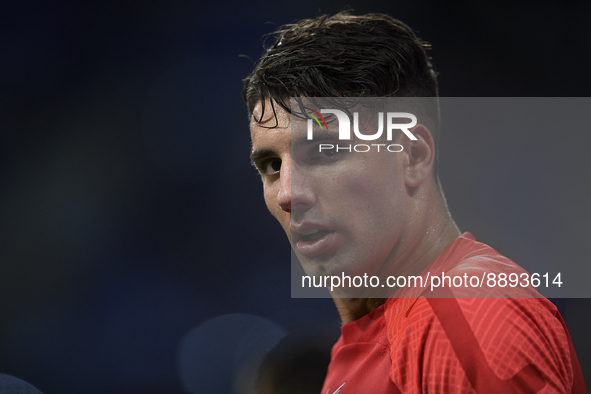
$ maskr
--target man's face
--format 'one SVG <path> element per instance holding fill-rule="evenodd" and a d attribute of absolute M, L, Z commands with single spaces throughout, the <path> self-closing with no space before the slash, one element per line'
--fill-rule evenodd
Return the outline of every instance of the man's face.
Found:
<path fill-rule="evenodd" d="M 260 119 L 262 107 L 260 101 L 255 108 L 251 127 L 251 135 L 253 147 L 253 160 L 262 176 L 265 200 L 269 210 L 282 226 L 308 275 L 349 275 L 378 274 L 383 268 L 384 262 L 394 262 L 400 253 L 399 243 L 413 214 L 409 209 L 409 197 L 402 172 L 405 165 L 405 154 L 385 151 L 361 153 L 334 150 L 319 152 L 318 141 L 307 141 L 299 126 L 292 129 L 289 113 L 275 103 L 277 121 L 268 101 L 265 106 L 264 118 L 258 124 L 254 118 Z M 337 144 L 338 132 L 326 137 L 322 142 Z M 340 141 L 342 146 L 356 141 Z"/>

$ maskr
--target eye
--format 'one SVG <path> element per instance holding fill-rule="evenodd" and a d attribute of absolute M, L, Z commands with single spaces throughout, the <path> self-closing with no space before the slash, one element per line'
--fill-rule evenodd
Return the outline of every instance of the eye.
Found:
<path fill-rule="evenodd" d="M 280 171 L 281 167 L 281 160 L 279 159 L 273 159 L 269 160 L 263 164 L 263 173 L 269 175 L 274 174 Z"/>
<path fill-rule="evenodd" d="M 322 157 L 326 158 L 330 158 L 336 155 L 337 153 L 337 149 L 335 148 L 331 148 L 329 149 L 324 149 L 320 150 L 319 155 Z"/>
<path fill-rule="evenodd" d="M 312 146 L 307 154 L 309 155 L 307 159 L 310 164 L 326 164 L 331 163 L 336 160 L 342 152 L 337 151 L 336 145 L 332 144 L 321 144 L 317 146 Z"/>

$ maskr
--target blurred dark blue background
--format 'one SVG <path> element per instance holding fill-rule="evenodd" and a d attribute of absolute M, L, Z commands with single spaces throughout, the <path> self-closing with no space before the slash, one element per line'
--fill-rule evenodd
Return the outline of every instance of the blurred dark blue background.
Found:
<path fill-rule="evenodd" d="M 348 3 L 357 13 L 386 12 L 408 24 L 434 46 L 431 55 L 440 75 L 440 96 L 587 96 L 591 87 L 590 1 L 487 2 L 395 1 L 230 1 L 205 2 L 116 0 L 112 1 L 58 2 L 24 1 L 3 2 L 0 19 L 0 371 L 25 379 L 46 393 L 181 393 L 177 357 L 179 343 L 191 329 L 218 314 L 246 313 L 267 317 L 286 327 L 331 327 L 338 334 L 338 317 L 330 300 L 291 300 L 289 286 L 289 246 L 282 231 L 266 211 L 257 174 L 249 164 L 248 118 L 240 96 L 242 81 L 264 49 L 262 36 L 284 23 L 340 10 Z M 521 169 L 499 164 L 500 145 L 491 144 L 495 136 L 478 136 L 457 142 L 443 135 L 440 172 L 450 207 L 461 228 L 516 260 L 548 253 L 589 263 L 589 170 L 587 129 L 567 132 L 578 137 L 560 150 L 560 155 L 533 144 L 530 152 L 512 152 L 518 159 L 533 158 L 522 171 L 535 175 L 532 183 L 502 174 L 521 174 Z M 586 377 L 591 378 L 591 344 L 588 338 L 590 300 L 556 300 L 571 331 Z M 453 151 L 456 142 L 465 144 L 466 149 Z M 553 187 L 563 177 L 573 180 Z M 537 192 L 543 201 L 532 201 Z"/>

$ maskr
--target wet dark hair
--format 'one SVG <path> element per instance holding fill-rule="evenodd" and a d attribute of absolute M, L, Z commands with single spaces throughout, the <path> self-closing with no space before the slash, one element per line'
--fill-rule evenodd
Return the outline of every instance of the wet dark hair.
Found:
<path fill-rule="evenodd" d="M 269 99 L 290 112 L 289 97 L 438 97 L 436 74 L 425 51 L 430 46 L 419 39 L 407 25 L 387 15 L 378 13 L 354 16 L 348 10 L 332 16 L 325 15 L 283 26 L 274 32 L 275 41 L 256 64 L 252 73 L 244 80 L 242 97 L 247 105 L 250 117 L 257 102 L 261 101 L 264 110 L 265 99 Z"/>
<path fill-rule="evenodd" d="M 351 15 L 350 11 L 344 11 L 332 16 L 324 15 L 279 27 L 275 32 L 270 34 L 275 40 L 258 61 L 251 74 L 244 79 L 242 97 L 248 108 L 249 120 L 257 103 L 261 102 L 262 110 L 257 122 L 263 119 L 267 98 L 275 117 L 275 124 L 267 127 L 272 128 L 277 126 L 276 103 L 291 114 L 290 98 L 305 97 L 344 98 L 338 101 L 332 100 L 333 108 L 341 108 L 350 114 L 349 109 L 357 106 L 357 101 L 350 98 L 369 97 L 431 97 L 433 100 L 423 100 L 413 111 L 431 131 L 435 145 L 434 177 L 438 174 L 439 111 L 437 75 L 426 52 L 430 45 L 419 39 L 407 25 L 385 14 L 375 13 L 357 16 Z M 294 116 L 299 116 L 303 113 L 294 109 Z"/>

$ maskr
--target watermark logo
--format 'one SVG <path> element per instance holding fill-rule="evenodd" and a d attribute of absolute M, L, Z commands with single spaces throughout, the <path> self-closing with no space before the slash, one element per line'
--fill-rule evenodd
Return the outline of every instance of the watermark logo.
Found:
<path fill-rule="evenodd" d="M 378 130 L 373 134 L 364 134 L 360 131 L 359 124 L 359 112 L 353 112 L 353 133 L 359 140 L 368 141 L 373 141 L 381 138 L 384 132 L 384 123 L 386 123 L 386 139 L 392 142 L 394 130 L 401 130 L 411 141 L 417 141 L 417 138 L 408 130 L 417 125 L 417 119 L 415 115 L 405 112 L 378 112 Z M 334 114 L 338 122 L 338 132 L 339 140 L 351 140 L 351 122 L 349 116 L 343 111 L 335 109 L 320 109 L 320 112 L 308 107 L 304 107 L 309 117 L 307 124 L 307 140 L 313 140 L 313 129 L 314 121 L 317 123 L 321 131 L 328 130 L 328 125 L 322 114 Z M 330 144 L 319 144 L 319 151 L 333 149 L 360 152 L 368 152 L 373 145 L 379 152 L 381 147 L 385 147 L 390 152 L 399 152 L 403 150 L 403 146 L 399 144 L 391 144 L 387 146 L 384 144 L 361 144 L 345 146 Z M 396 119 L 409 119 L 411 122 L 404 123 L 400 123 L 393 121 Z"/>
<path fill-rule="evenodd" d="M 313 109 L 308 107 L 304 107 L 305 111 L 306 110 L 311 112 L 307 112 L 307 115 L 314 119 L 319 126 L 321 130 L 324 130 L 322 124 L 318 118 L 320 118 L 325 126 L 327 131 L 328 131 L 328 127 L 326 122 L 323 116 L 319 113 Z M 308 140 L 312 140 L 312 119 L 308 119 Z"/>

